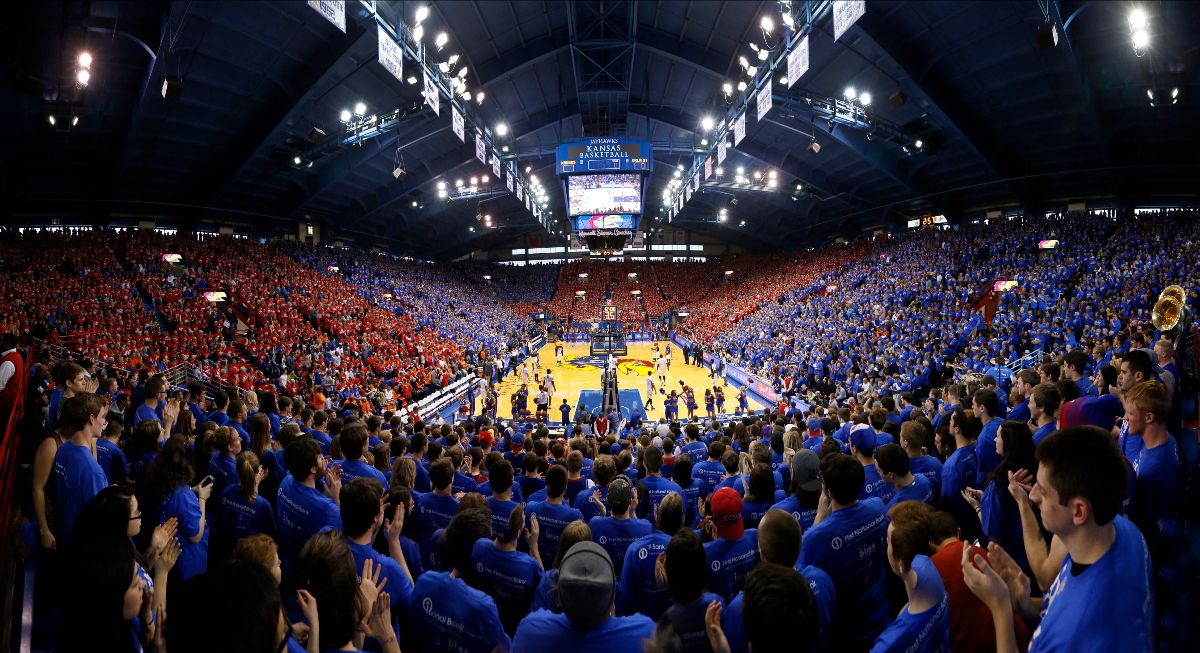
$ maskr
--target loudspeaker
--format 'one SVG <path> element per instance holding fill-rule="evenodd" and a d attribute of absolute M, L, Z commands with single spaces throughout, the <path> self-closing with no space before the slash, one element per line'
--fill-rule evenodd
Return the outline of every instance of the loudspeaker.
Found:
<path fill-rule="evenodd" d="M 906 104 L 907 100 L 906 94 L 901 91 L 897 91 L 896 93 L 892 94 L 889 98 L 893 107 L 900 108 Z"/>
<path fill-rule="evenodd" d="M 402 167 L 398 166 L 394 168 L 393 173 L 394 178 L 398 181 L 403 181 L 406 176 L 406 170 Z"/>
<path fill-rule="evenodd" d="M 322 142 L 327 138 L 327 134 L 319 128 L 314 126 L 307 135 L 307 140 L 314 144 L 318 144 Z"/>
<path fill-rule="evenodd" d="M 1056 47 L 1059 37 L 1057 30 L 1056 25 L 1052 23 L 1047 23 L 1037 27 L 1037 40 L 1040 47 L 1048 49 Z"/>
<path fill-rule="evenodd" d="M 814 155 L 818 154 L 821 148 L 820 144 L 814 140 L 809 144 L 808 150 L 810 154 Z"/>
<path fill-rule="evenodd" d="M 161 95 L 165 99 L 173 101 L 179 101 L 183 90 L 183 84 L 180 78 L 176 78 L 168 77 L 164 79 L 161 91 Z"/>

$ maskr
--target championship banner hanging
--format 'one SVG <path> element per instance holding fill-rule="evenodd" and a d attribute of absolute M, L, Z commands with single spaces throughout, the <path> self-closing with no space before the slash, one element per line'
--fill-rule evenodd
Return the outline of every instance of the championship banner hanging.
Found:
<path fill-rule="evenodd" d="M 772 80 L 768 78 L 765 86 L 759 92 L 757 103 L 757 120 L 762 121 L 767 113 L 772 107 Z"/>
<path fill-rule="evenodd" d="M 381 65 L 398 80 L 403 81 L 403 53 L 399 44 L 394 41 L 389 33 L 381 26 L 377 26 L 378 52 L 378 60 Z"/>
<path fill-rule="evenodd" d="M 691 185 L 693 193 L 694 192 L 698 191 L 699 183 L 699 174 L 697 174 L 692 176 L 691 181 Z"/>
<path fill-rule="evenodd" d="M 497 182 L 499 182 L 501 178 L 501 164 L 499 154 L 493 151 L 492 154 L 492 168 L 494 176 Z"/>
<path fill-rule="evenodd" d="M 518 200 L 524 200 L 524 187 L 520 184 L 518 184 L 515 190 Z"/>
<path fill-rule="evenodd" d="M 805 35 L 800 42 L 789 54 L 787 60 L 787 80 L 789 89 L 795 82 L 809 70 L 809 40 L 808 35 Z"/>
<path fill-rule="evenodd" d="M 719 144 L 718 142 L 717 157 L 717 164 L 719 165 L 723 163 L 727 154 L 727 143 L 726 136 L 722 135 Z"/>
<path fill-rule="evenodd" d="M 459 137 L 461 141 L 465 143 L 465 123 L 464 118 L 460 111 L 456 107 L 452 105 L 452 128 L 454 133 Z"/>
<path fill-rule="evenodd" d="M 834 40 L 837 41 L 846 31 L 853 24 L 865 14 L 865 0 L 834 0 L 832 8 L 833 12 L 834 34 Z"/>
<path fill-rule="evenodd" d="M 710 156 L 706 158 L 704 169 L 704 178 L 707 179 L 712 176 L 712 157 Z"/>
<path fill-rule="evenodd" d="M 734 139 L 733 144 L 735 148 L 744 138 L 746 122 L 744 113 L 742 113 L 734 123 L 733 128 Z"/>
<path fill-rule="evenodd" d="M 475 136 L 475 152 L 477 159 L 486 165 L 488 162 L 487 158 L 486 145 L 483 135 L 478 132 Z"/>
<path fill-rule="evenodd" d="M 346 32 L 345 9 L 345 0 L 308 0 L 308 6 L 314 9 L 344 33 Z"/>
<path fill-rule="evenodd" d="M 424 94 L 426 103 L 434 110 L 435 114 L 440 116 L 440 98 L 438 90 L 434 81 L 430 74 L 428 69 L 424 70 L 423 86 Z"/>
<path fill-rule="evenodd" d="M 508 174 L 506 177 L 506 181 L 507 187 L 510 193 L 514 191 L 514 176 L 511 168 L 508 169 Z"/>

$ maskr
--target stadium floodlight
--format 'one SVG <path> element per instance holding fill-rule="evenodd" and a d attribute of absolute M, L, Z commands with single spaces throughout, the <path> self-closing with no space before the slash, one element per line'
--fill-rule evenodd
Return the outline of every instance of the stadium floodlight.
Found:
<path fill-rule="evenodd" d="M 745 81 L 740 81 L 737 86 L 737 90 L 740 92 L 745 91 L 747 87 L 747 85 Z"/>
<path fill-rule="evenodd" d="M 340 114 L 340 118 L 341 122 L 346 123 L 350 123 L 352 116 L 351 112 L 347 109 L 343 109 Z"/>
<path fill-rule="evenodd" d="M 439 51 L 445 46 L 448 41 L 448 36 L 446 32 L 440 32 L 435 38 L 435 45 Z"/>
<path fill-rule="evenodd" d="M 437 196 L 442 199 L 444 199 L 448 196 L 448 192 L 444 189 L 439 189 L 437 192 Z"/>
<path fill-rule="evenodd" d="M 746 224 L 745 220 L 741 220 L 738 225 L 744 227 Z"/>
<path fill-rule="evenodd" d="M 680 171 L 676 170 L 673 174 L 676 179 L 680 178 L 682 173 Z"/>
<path fill-rule="evenodd" d="M 757 180 L 761 179 L 761 172 L 760 172 L 756 170 L 752 172 L 753 179 L 754 178 L 757 182 Z"/>
<path fill-rule="evenodd" d="M 1152 89 L 1147 89 L 1146 94 L 1147 92 L 1148 99 L 1153 100 L 1154 100 L 1154 93 Z"/>
<path fill-rule="evenodd" d="M 724 171 L 723 167 L 718 166 L 715 171 L 717 176 L 723 176 L 724 172 Z"/>
<path fill-rule="evenodd" d="M 480 179 L 481 183 L 485 184 L 489 183 L 489 176 L 485 174 L 480 177 Z"/>
<path fill-rule="evenodd" d="M 914 145 L 917 149 L 921 149 L 923 146 L 923 141 L 919 139 L 915 140 Z"/>
<path fill-rule="evenodd" d="M 1141 50 L 1149 44 L 1150 37 L 1147 31 L 1144 29 L 1133 31 L 1131 38 L 1135 49 Z"/>
<path fill-rule="evenodd" d="M 444 75 L 448 75 L 450 71 L 450 64 L 447 62 L 442 62 L 438 64 L 438 68 Z"/>
<path fill-rule="evenodd" d="M 1179 91 L 1178 87 L 1172 89 L 1171 96 L 1174 99 L 1178 97 L 1179 93 Z"/>
<path fill-rule="evenodd" d="M 482 91 L 478 91 L 475 97 L 477 104 L 481 105 L 484 101 L 486 96 L 484 91 L 480 90 Z"/>
<path fill-rule="evenodd" d="M 865 107 L 871 105 L 872 98 L 869 92 L 862 92 L 858 98 L 859 104 Z"/>
<path fill-rule="evenodd" d="M 416 9 L 415 16 L 415 22 L 419 24 L 426 19 L 429 15 L 429 8 L 425 5 L 421 5 Z"/>
<path fill-rule="evenodd" d="M 1136 30 L 1145 28 L 1147 23 L 1147 15 L 1143 9 L 1139 8 L 1135 8 L 1128 14 L 1128 21 L 1132 29 Z"/>
<path fill-rule="evenodd" d="M 362 102 L 357 102 L 354 108 L 355 115 L 360 116 L 364 116 L 366 109 L 366 105 Z"/>
<path fill-rule="evenodd" d="M 767 49 L 763 49 L 758 51 L 758 59 L 761 61 L 766 61 L 768 58 L 770 53 Z"/>
<path fill-rule="evenodd" d="M 503 122 L 497 124 L 494 129 L 495 133 L 499 136 L 505 136 L 508 131 L 508 126 Z"/>
<path fill-rule="evenodd" d="M 302 160 L 300 156 L 295 156 L 293 159 L 293 163 L 296 165 L 300 165 L 302 162 Z"/>
<path fill-rule="evenodd" d="M 471 177 L 470 180 L 470 185 L 473 186 L 477 186 L 478 184 L 478 177 Z"/>
<path fill-rule="evenodd" d="M 445 190 L 446 188 L 446 182 L 444 181 L 438 181 L 437 184 L 437 189 L 440 190 Z"/>
<path fill-rule="evenodd" d="M 790 13 L 782 13 L 782 19 L 785 25 L 789 28 L 794 28 L 795 24 L 794 18 L 792 17 Z"/>
<path fill-rule="evenodd" d="M 405 80 L 411 85 L 415 85 L 418 81 L 416 77 L 411 75 Z"/>
<path fill-rule="evenodd" d="M 713 128 L 714 124 L 714 120 L 711 116 L 705 115 L 701 120 L 701 126 L 704 131 L 709 131 Z"/>
<path fill-rule="evenodd" d="M 79 115 L 78 117 L 77 115 L 72 117 L 71 125 L 73 126 L 77 126 L 79 122 Z"/>
<path fill-rule="evenodd" d="M 758 68 L 754 66 L 746 67 L 746 73 L 748 77 L 753 78 L 755 77 L 757 72 Z"/>
<path fill-rule="evenodd" d="M 456 180 L 455 184 L 456 188 L 461 188 L 464 184 L 464 180 L 460 178 Z"/>
<path fill-rule="evenodd" d="M 531 183 L 537 184 L 539 183 L 537 178 L 536 175 L 530 175 L 530 179 Z"/>
<path fill-rule="evenodd" d="M 85 68 L 89 68 L 93 60 L 92 55 L 88 52 L 85 51 L 80 53 L 78 58 L 78 62 L 80 66 Z"/>
<path fill-rule="evenodd" d="M 469 227 L 469 232 L 473 233 L 475 231 L 473 226 Z"/>
<path fill-rule="evenodd" d="M 526 174 L 529 174 L 531 172 L 532 168 L 531 166 L 527 165 L 524 170 Z"/>
<path fill-rule="evenodd" d="M 777 180 L 772 178 L 773 179 L 769 179 L 767 184 L 769 188 L 775 188 L 777 185 Z"/>
<path fill-rule="evenodd" d="M 741 176 L 744 175 L 744 167 L 742 166 L 738 166 L 736 170 L 737 175 Z"/>
<path fill-rule="evenodd" d="M 760 22 L 760 26 L 764 32 L 768 33 L 768 34 L 772 32 L 774 28 L 774 23 L 770 16 L 763 16 Z"/>
<path fill-rule="evenodd" d="M 413 39 L 414 41 L 419 43 L 422 39 L 424 34 L 424 29 L 422 25 L 418 24 L 412 31 Z"/>
<path fill-rule="evenodd" d="M 744 68 L 749 68 L 750 65 L 748 60 L 743 56 L 739 56 L 738 60 L 740 65 Z"/>
<path fill-rule="evenodd" d="M 772 180 L 777 178 L 777 171 L 773 170 L 769 170 L 767 175 L 769 179 L 773 179 Z"/>
<path fill-rule="evenodd" d="M 704 139 L 701 139 L 701 146 L 703 147 L 707 147 L 708 145 L 708 141 L 705 137 Z"/>
<path fill-rule="evenodd" d="M 852 86 L 848 86 L 844 92 L 844 96 L 846 100 L 853 101 L 857 98 L 857 94 L 856 90 Z"/>
<path fill-rule="evenodd" d="M 77 73 L 77 81 L 80 86 L 86 86 L 90 80 L 90 72 L 86 69 L 80 69 Z"/>
<path fill-rule="evenodd" d="M 465 102 L 469 102 L 471 99 L 471 95 L 470 91 L 462 91 L 460 95 L 461 99 Z"/>
<path fill-rule="evenodd" d="M 725 82 L 722 87 L 723 93 L 727 95 L 731 95 L 733 91 L 733 85 L 729 82 Z"/>

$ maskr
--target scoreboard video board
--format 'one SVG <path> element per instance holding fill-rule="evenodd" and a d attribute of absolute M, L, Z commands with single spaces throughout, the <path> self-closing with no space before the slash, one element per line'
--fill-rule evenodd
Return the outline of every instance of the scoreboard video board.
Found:
<path fill-rule="evenodd" d="M 557 149 L 557 170 L 559 175 L 567 175 L 597 172 L 651 172 L 653 159 L 650 142 L 612 138 L 592 138 L 584 141 L 559 145 Z"/>

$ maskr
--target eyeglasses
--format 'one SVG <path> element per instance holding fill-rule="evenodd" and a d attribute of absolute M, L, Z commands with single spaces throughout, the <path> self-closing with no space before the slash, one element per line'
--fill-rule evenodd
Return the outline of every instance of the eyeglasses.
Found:
<path fill-rule="evenodd" d="M 143 513 L 139 512 L 129 518 L 129 521 L 139 520 L 142 519 L 142 514 Z"/>

